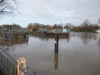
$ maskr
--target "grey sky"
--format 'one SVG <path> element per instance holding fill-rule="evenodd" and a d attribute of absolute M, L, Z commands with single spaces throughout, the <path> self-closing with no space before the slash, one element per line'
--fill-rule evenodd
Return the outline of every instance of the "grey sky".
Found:
<path fill-rule="evenodd" d="M 100 19 L 100 0 L 19 0 L 18 7 L 18 9 L 16 10 L 20 11 L 20 14 L 16 14 L 14 18 L 9 17 L 5 16 L 4 16 L 0 22 L 0 24 L 7 23 L 17 23 L 21 25 L 22 27 L 26 27 L 30 22 L 33 23 L 37 22 L 38 23 L 47 24 L 52 25 L 56 23 L 59 24 L 63 22 L 63 16 L 64 18 L 64 23 L 71 23 L 75 25 L 78 25 L 82 23 L 85 19 L 89 19 L 90 23 L 94 23 L 93 24 L 97 23 L 98 19 L 99 17 Z M 64 9 L 65 6 L 65 11 Z"/>

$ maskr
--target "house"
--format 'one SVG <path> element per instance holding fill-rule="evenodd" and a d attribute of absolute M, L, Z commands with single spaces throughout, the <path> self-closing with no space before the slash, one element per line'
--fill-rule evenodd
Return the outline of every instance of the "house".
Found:
<path fill-rule="evenodd" d="M 38 31 L 43 32 L 47 31 L 47 28 L 39 28 Z"/>
<path fill-rule="evenodd" d="M 27 28 L 21 28 L 20 26 L 16 25 L 3 25 L 2 27 L 5 33 L 6 32 L 15 32 L 13 33 L 18 32 L 28 32 Z"/>

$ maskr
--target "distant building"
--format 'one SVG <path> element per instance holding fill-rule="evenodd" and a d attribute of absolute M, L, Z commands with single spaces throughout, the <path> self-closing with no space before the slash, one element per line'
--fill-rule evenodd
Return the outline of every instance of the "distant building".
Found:
<path fill-rule="evenodd" d="M 43 32 L 47 31 L 47 28 L 40 28 L 37 30 Z"/>
<path fill-rule="evenodd" d="M 61 29 L 53 29 L 49 32 L 51 32 L 55 33 L 56 32 L 60 33 L 64 31 Z"/>
<path fill-rule="evenodd" d="M 75 27 L 73 26 L 69 26 L 69 29 L 73 29 Z"/>
<path fill-rule="evenodd" d="M 5 33 L 6 32 L 28 32 L 27 28 L 21 28 L 20 26 L 14 25 L 3 25 L 2 27 Z"/>
<path fill-rule="evenodd" d="M 11 29 L 11 32 L 28 32 L 27 28 L 21 28 L 19 29 Z"/>

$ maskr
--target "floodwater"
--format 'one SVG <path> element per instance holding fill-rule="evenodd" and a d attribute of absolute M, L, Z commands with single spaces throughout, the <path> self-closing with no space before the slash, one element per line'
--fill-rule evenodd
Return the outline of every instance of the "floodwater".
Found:
<path fill-rule="evenodd" d="M 30 36 L 29 39 L 30 40 L 25 43 L 17 44 L 13 45 L 12 50 L 17 56 L 18 57 L 25 57 L 27 62 L 27 66 L 31 69 L 30 70 L 37 73 L 37 75 L 100 75 L 100 34 L 96 33 L 71 33 L 69 38 L 65 38 L 59 39 L 59 50 L 57 55 L 54 50 L 54 38 L 45 38 Z"/>

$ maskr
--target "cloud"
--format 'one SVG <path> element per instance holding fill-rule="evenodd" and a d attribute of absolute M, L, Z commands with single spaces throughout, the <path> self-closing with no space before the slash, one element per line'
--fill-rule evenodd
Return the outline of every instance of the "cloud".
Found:
<path fill-rule="evenodd" d="M 70 22 L 74 24 L 74 25 L 78 25 L 82 23 L 82 21 L 86 20 L 84 19 L 89 19 L 91 23 L 97 23 L 97 20 L 100 16 L 100 9 L 99 11 L 100 7 L 100 0 L 91 0 L 93 1 L 89 0 L 19 0 L 20 3 L 18 4 L 19 8 L 18 6 L 18 11 L 22 12 L 21 13 L 19 16 L 19 17 L 18 16 L 18 13 L 17 15 L 18 19 L 19 18 L 22 18 L 20 19 L 27 17 L 25 18 L 29 17 L 28 20 L 30 17 L 31 22 L 33 19 L 33 22 L 36 22 L 44 24 L 53 24 L 58 23 L 58 24 L 63 22 L 63 16 L 65 21 L 64 23 Z M 65 6 L 65 11 L 64 9 Z"/>

